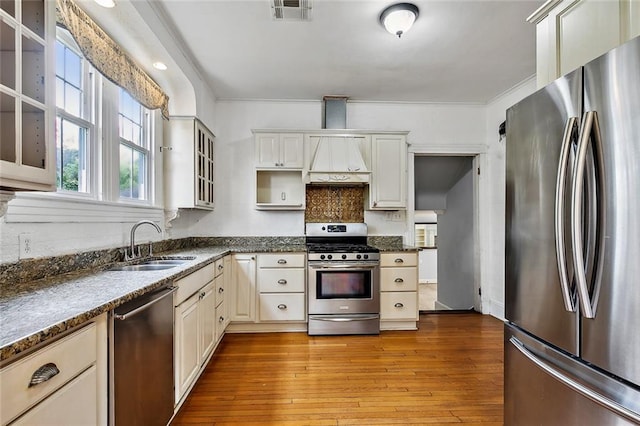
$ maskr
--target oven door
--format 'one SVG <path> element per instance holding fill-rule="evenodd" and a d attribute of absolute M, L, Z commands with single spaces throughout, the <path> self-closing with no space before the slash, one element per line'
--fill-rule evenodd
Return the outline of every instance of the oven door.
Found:
<path fill-rule="evenodd" d="M 378 314 L 380 310 L 379 293 L 379 263 L 341 263 L 309 262 L 308 275 L 308 291 L 309 299 L 308 310 L 309 314 Z"/>

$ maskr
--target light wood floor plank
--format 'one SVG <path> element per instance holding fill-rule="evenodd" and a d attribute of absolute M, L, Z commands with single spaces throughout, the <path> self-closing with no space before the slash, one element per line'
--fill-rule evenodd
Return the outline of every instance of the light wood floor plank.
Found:
<path fill-rule="evenodd" d="M 171 425 L 339 425 L 419 425 L 456 424 L 489 426 L 503 424 L 503 324 L 493 317 L 474 314 L 421 314 L 418 331 L 386 331 L 377 336 L 310 336 L 300 333 L 229 334 L 225 336 L 202 376 Z"/>

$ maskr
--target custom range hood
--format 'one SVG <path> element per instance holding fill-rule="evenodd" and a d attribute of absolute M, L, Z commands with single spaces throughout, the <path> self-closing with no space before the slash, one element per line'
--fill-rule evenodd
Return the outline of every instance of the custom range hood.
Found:
<path fill-rule="evenodd" d="M 343 134 L 328 132 L 324 135 L 320 136 L 313 156 L 308 174 L 308 183 L 313 184 L 363 185 L 369 183 L 370 173 L 364 160 L 359 142 L 361 138 L 349 136 L 347 131 Z M 346 107 L 347 97 L 325 96 L 323 100 L 324 104 L 323 129 L 346 129 Z"/>

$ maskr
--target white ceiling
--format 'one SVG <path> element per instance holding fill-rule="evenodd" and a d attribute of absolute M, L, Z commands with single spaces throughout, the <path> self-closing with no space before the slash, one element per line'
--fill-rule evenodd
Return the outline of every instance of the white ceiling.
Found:
<path fill-rule="evenodd" d="M 353 100 L 484 103 L 535 74 L 535 27 L 524 19 L 542 4 L 542 0 L 511 0 L 493 1 L 479 0 L 413 1 L 420 8 L 420 15 L 413 28 L 399 39 L 386 32 L 378 20 L 380 12 L 393 2 L 368 0 L 314 0 L 310 22 L 273 20 L 269 0 L 153 0 L 150 4 L 168 20 L 175 38 L 208 82 L 218 99 L 321 99 L 323 95 L 346 95 Z"/>

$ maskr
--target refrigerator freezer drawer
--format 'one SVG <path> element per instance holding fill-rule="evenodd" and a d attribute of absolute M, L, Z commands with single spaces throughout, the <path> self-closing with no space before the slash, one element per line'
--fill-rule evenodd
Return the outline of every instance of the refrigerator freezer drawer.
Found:
<path fill-rule="evenodd" d="M 584 364 L 546 345 L 534 338 L 507 324 L 505 328 L 505 425 L 573 425 L 577 426 L 590 425 L 640 425 L 640 391 L 596 371 Z"/>

